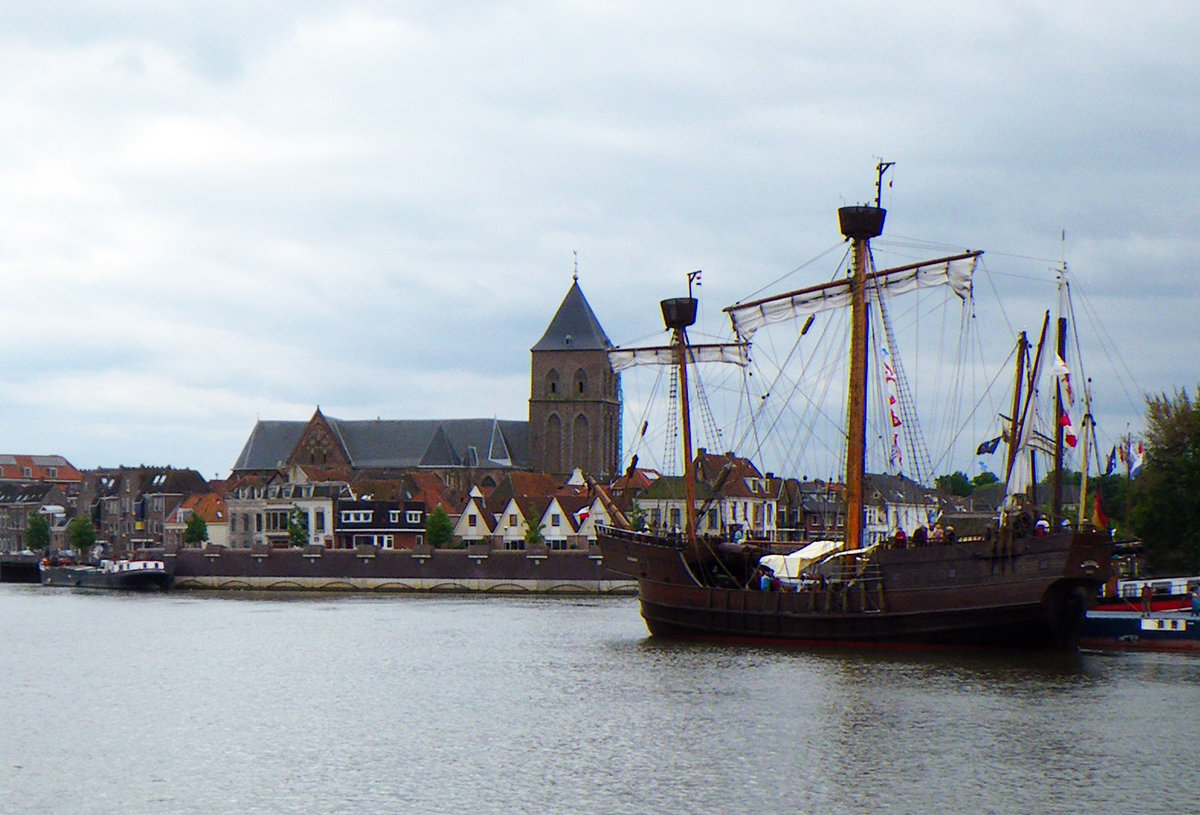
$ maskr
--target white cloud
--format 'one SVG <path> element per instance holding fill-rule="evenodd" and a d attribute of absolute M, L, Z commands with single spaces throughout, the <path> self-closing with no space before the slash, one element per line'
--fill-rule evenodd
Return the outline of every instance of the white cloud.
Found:
<path fill-rule="evenodd" d="M 839 5 L 764 3 L 750 11 L 721 4 L 540 3 L 419 5 L 361 2 L 155 4 L 83 2 L 5 8 L 0 20 L 0 240 L 9 363 L 2 419 L 10 452 L 60 452 L 82 466 L 146 459 L 217 472 L 230 466 L 255 418 L 306 418 L 318 402 L 348 416 L 524 415 L 530 348 L 568 288 L 576 250 L 584 289 L 613 340 L 624 343 L 657 330 L 656 300 L 681 291 L 685 271 L 703 267 L 705 308 L 732 302 L 838 242 L 833 209 L 873 195 L 873 156 L 896 160 L 883 253 L 904 256 L 913 239 L 989 249 L 1039 258 L 1066 258 L 1142 377 L 1132 392 L 1189 386 L 1196 244 L 1190 200 L 1198 163 L 1189 140 L 1200 124 L 1194 51 L 1200 13 L 1184 2 L 1137 8 L 1108 4 L 938 4 L 901 8 L 860 0 Z M 1015 296 L 1010 321 L 1040 310 L 1027 286 L 1000 281 Z M 1048 280 L 1051 260 L 1021 267 Z"/>

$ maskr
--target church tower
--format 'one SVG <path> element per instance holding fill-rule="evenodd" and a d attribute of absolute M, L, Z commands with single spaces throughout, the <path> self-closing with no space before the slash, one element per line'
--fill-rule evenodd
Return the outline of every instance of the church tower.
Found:
<path fill-rule="evenodd" d="M 576 277 L 544 335 L 531 350 L 531 394 L 529 408 L 530 457 L 534 471 L 568 475 L 575 466 L 602 481 L 613 479 L 618 473 L 621 411 L 619 375 L 613 371 L 606 354 L 612 345 L 583 294 Z"/>

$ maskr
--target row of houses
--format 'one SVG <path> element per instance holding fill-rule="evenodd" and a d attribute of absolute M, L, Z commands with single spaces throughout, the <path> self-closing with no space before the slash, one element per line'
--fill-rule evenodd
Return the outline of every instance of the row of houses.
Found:
<path fill-rule="evenodd" d="M 300 543 L 334 549 L 374 546 L 383 549 L 403 549 L 426 544 L 429 514 L 441 509 L 452 523 L 452 545 L 518 550 L 533 540 L 552 551 L 585 548 L 596 541 L 596 525 L 615 522 L 660 532 L 681 532 L 686 501 L 683 479 L 635 468 L 610 484 L 596 484 L 577 469 L 567 479 L 524 471 L 490 472 L 482 484 L 450 484 L 438 472 L 419 468 L 386 473 L 375 470 L 356 472 L 295 463 L 271 472 L 235 473 L 229 480 L 207 482 L 194 470 L 145 466 L 77 471 L 61 457 L 0 456 L 0 519 L 0 551 L 20 551 L 30 514 L 40 513 L 50 521 L 53 546 L 65 549 L 66 527 L 74 517 L 90 517 L 100 542 L 115 551 L 184 546 L 189 519 L 196 514 L 205 521 L 209 545 L 237 548 L 281 547 Z M 715 454 L 701 448 L 695 462 L 699 535 L 727 539 L 740 532 L 753 539 L 798 543 L 842 537 L 844 491 L 840 483 L 780 478 L 760 471 L 750 460 L 729 453 Z M 868 478 L 867 536 L 874 542 L 902 527 L 910 531 L 947 510 L 962 511 L 962 504 L 900 476 L 876 476 Z M 41 462 L 40 478 L 31 478 L 34 458 Z"/>

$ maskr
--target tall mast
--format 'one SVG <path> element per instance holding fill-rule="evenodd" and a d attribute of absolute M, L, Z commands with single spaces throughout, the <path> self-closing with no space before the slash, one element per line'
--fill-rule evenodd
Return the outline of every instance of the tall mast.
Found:
<path fill-rule="evenodd" d="M 677 354 L 676 361 L 679 376 L 681 428 L 683 439 L 685 500 L 684 514 L 685 525 L 684 534 L 688 546 L 696 546 L 696 521 L 695 486 L 687 373 L 689 357 L 686 328 L 696 323 L 697 300 L 690 296 L 686 298 L 674 298 L 660 301 L 665 326 L 672 331 L 672 342 Z M 692 273 L 689 277 L 689 296 L 694 278 Z"/>
<path fill-rule="evenodd" d="M 843 235 L 852 242 L 853 266 L 850 279 L 851 307 L 850 364 L 847 403 L 847 425 L 846 518 L 843 548 L 860 548 L 864 543 L 865 520 L 864 513 L 867 395 L 868 317 L 866 290 L 871 239 L 882 234 L 886 211 L 880 207 L 882 176 L 892 163 L 881 162 L 877 167 L 877 194 L 874 206 L 849 206 L 838 209 L 840 227 Z"/>
<path fill-rule="evenodd" d="M 1020 418 L 1022 399 L 1022 388 L 1029 345 L 1026 332 L 1021 330 L 1018 337 L 1016 353 L 1016 376 L 1014 385 L 1009 444 L 1005 474 L 1005 480 L 1006 484 L 1010 482 L 1017 452 L 1019 448 Z"/>
<path fill-rule="evenodd" d="M 1055 383 L 1055 418 L 1054 455 L 1053 492 L 1051 508 L 1051 517 L 1052 529 L 1057 530 L 1063 517 L 1062 506 L 1062 475 L 1064 460 L 1064 429 L 1061 419 L 1063 415 L 1063 401 L 1062 386 L 1060 382 Z M 1065 316 L 1058 316 L 1057 323 L 1056 349 L 1059 360 L 1065 359 L 1067 321 Z"/>

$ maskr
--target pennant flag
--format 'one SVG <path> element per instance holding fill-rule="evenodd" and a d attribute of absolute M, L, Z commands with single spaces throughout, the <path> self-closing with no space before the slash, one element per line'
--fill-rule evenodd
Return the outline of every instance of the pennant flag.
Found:
<path fill-rule="evenodd" d="M 1064 434 L 1064 440 L 1067 445 L 1072 448 L 1076 446 L 1078 439 L 1069 416 L 1065 411 L 1059 418 L 1059 424 L 1062 426 Z"/>
<path fill-rule="evenodd" d="M 1070 381 L 1070 373 L 1062 357 L 1056 354 L 1054 363 L 1050 372 L 1058 378 L 1062 390 L 1065 403 L 1069 406 L 1073 406 L 1074 400 L 1073 392 Z"/>
<path fill-rule="evenodd" d="M 1144 466 L 1145 452 L 1142 442 L 1138 442 L 1135 449 L 1131 452 L 1130 475 L 1135 476 L 1141 472 Z"/>
<path fill-rule="evenodd" d="M 999 436 L 981 443 L 977 448 L 976 455 L 993 454 L 1002 440 L 1002 436 Z"/>
<path fill-rule="evenodd" d="M 890 463 L 897 468 L 903 467 L 903 457 L 898 432 L 893 432 L 892 447 L 890 454 Z"/>
<path fill-rule="evenodd" d="M 1117 448 L 1114 446 L 1110 452 L 1107 459 L 1104 475 L 1108 476 L 1112 474 L 1115 468 L 1117 455 Z"/>
<path fill-rule="evenodd" d="M 1107 529 L 1109 525 L 1109 518 L 1103 510 L 1101 492 L 1097 490 L 1095 497 L 1092 519 L 1093 526 L 1099 529 Z"/>

